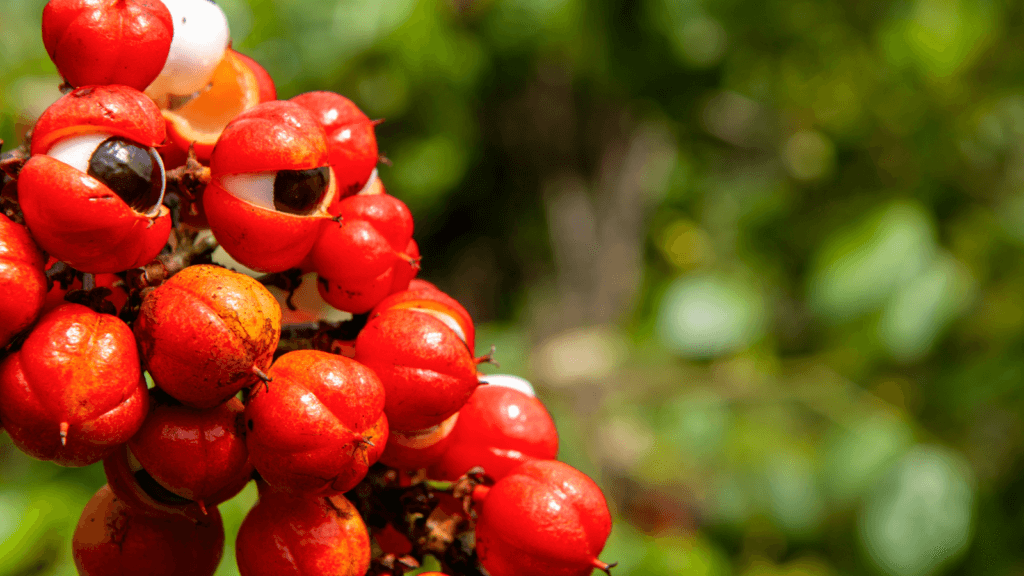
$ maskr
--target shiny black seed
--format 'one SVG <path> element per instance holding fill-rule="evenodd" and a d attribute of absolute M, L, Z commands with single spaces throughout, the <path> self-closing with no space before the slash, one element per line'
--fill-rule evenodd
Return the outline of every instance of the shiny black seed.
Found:
<path fill-rule="evenodd" d="M 148 148 L 121 137 L 112 137 L 103 141 L 92 154 L 87 173 L 104 183 L 136 211 L 144 213 L 151 211 L 159 202 L 164 180 L 163 167 L 156 158 L 156 152 Z"/>
<path fill-rule="evenodd" d="M 329 166 L 304 170 L 279 170 L 274 183 L 274 204 L 276 209 L 281 212 L 302 215 L 307 215 L 313 212 L 322 201 L 328 189 L 329 181 Z"/>

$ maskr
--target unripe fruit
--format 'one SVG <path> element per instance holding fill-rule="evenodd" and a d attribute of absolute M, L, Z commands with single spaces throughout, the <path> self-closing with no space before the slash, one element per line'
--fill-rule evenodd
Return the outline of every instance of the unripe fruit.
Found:
<path fill-rule="evenodd" d="M 245 413 L 250 461 L 269 485 L 308 496 L 340 494 L 353 488 L 366 474 L 369 466 L 376 462 L 387 440 L 388 422 L 384 414 L 384 387 L 372 370 L 348 358 L 314 350 L 301 350 L 283 354 L 267 372 L 273 380 L 268 389 L 254 393 L 247 404 Z"/>
<path fill-rule="evenodd" d="M 476 547 L 481 565 L 493 576 L 587 576 L 596 568 L 606 570 L 610 566 L 597 559 L 611 530 L 611 517 L 604 497 L 600 489 L 589 477 L 568 465 L 554 460 L 533 460 L 520 465 L 488 489 L 480 486 L 474 494 L 474 500 L 482 500 L 476 530 Z"/>
<path fill-rule="evenodd" d="M 210 408 L 225 401 L 241 389 L 257 384 L 260 374 L 269 368 L 280 337 L 281 310 L 271 293 L 253 278 L 212 265 L 198 265 L 188 267 L 148 294 L 143 301 L 134 327 L 143 361 L 156 384 L 179 401 L 196 408 Z"/>
<path fill-rule="evenodd" d="M 430 477 L 438 479 L 455 480 L 475 466 L 481 466 L 489 477 L 498 481 L 512 469 L 528 459 L 553 460 L 558 453 L 558 437 L 554 422 L 541 402 L 536 398 L 521 391 L 496 384 L 488 384 L 475 390 L 467 403 L 461 410 L 446 450 L 430 471 Z M 487 383 L 492 377 L 480 377 Z"/>
<path fill-rule="evenodd" d="M 271 488 L 261 487 L 260 499 L 248 514 L 239 529 L 236 544 L 236 558 L 241 576 L 363 576 L 370 567 L 370 542 L 366 527 L 353 505 L 342 496 L 322 497 L 298 497 Z"/>
<path fill-rule="evenodd" d="M 91 86 L 75 89 L 46 109 L 33 129 L 31 145 L 32 156 L 19 173 L 18 198 L 28 227 L 42 249 L 80 271 L 93 273 L 118 272 L 144 265 L 154 258 L 166 244 L 171 226 L 169 210 L 162 204 L 165 187 L 165 175 L 162 161 L 154 148 L 163 142 L 166 135 L 163 118 L 154 103 L 141 93 L 127 86 Z"/>
<path fill-rule="evenodd" d="M 50 0 L 42 12 L 42 35 L 45 48 L 61 75 L 73 87 L 92 85 L 126 85 L 141 91 L 157 77 L 167 58 L 173 37 L 173 25 L 171 13 L 160 0 Z"/>
<path fill-rule="evenodd" d="M 36 245 L 26 228 L 0 214 L 0 348 L 5 347 L 16 334 L 29 327 L 39 315 L 46 295 L 46 280 L 44 269 L 46 258 Z"/>
<path fill-rule="evenodd" d="M 327 134 L 330 154 L 330 162 L 338 179 L 339 199 L 355 194 L 366 185 L 378 161 L 379 155 L 374 128 L 375 124 L 349 99 L 336 93 L 321 91 L 315 91 L 293 97 L 291 101 L 301 105 L 312 111 L 323 126 Z"/>
<path fill-rule="evenodd" d="M 211 514 L 198 522 L 179 516 L 146 516 L 114 495 L 108 486 L 103 486 L 93 497 L 86 506 L 75 530 L 72 543 L 75 564 L 81 576 L 121 576 L 127 574 L 144 574 L 148 576 L 210 576 L 215 572 L 223 553 L 224 531 L 221 517 L 216 508 L 211 509 Z"/>
<path fill-rule="evenodd" d="M 116 317 L 97 313 L 84 306 L 69 303 L 58 307 L 41 318 L 19 351 L 7 358 L 0 367 L 0 420 L 16 445 L 31 456 L 66 466 L 82 466 L 97 462 L 131 437 L 141 425 L 148 408 L 148 397 L 139 364 L 134 337 L 126 324 Z"/>
<path fill-rule="evenodd" d="M 457 412 L 465 403 L 478 384 L 476 373 L 476 362 L 459 336 L 446 324 L 432 315 L 411 309 L 388 309 L 371 319 L 356 339 L 356 360 L 373 369 L 384 383 L 386 402 L 385 409 L 391 429 L 402 431 L 422 430 L 437 425 Z"/>
<path fill-rule="evenodd" d="M 183 406 L 157 388 L 150 389 L 151 409 L 141 428 L 128 443 L 129 449 L 145 470 L 162 486 L 177 495 L 196 502 L 203 508 L 218 504 L 236 495 L 251 478 L 252 470 L 245 444 L 244 434 L 243 405 L 237 398 L 229 398 L 226 402 L 210 409 L 200 410 Z"/>
<path fill-rule="evenodd" d="M 223 248 L 241 264 L 265 272 L 280 272 L 299 265 L 305 259 L 324 226 L 332 217 L 326 210 L 336 197 L 336 185 L 328 160 L 326 137 L 322 128 L 308 110 L 289 101 L 266 102 L 240 114 L 227 125 L 213 150 L 210 162 L 211 181 L 203 193 L 203 207 L 211 229 Z"/>

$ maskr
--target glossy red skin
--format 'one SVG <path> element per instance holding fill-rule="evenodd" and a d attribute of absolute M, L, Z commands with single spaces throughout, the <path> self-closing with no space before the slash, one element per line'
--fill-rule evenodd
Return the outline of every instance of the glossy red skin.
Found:
<path fill-rule="evenodd" d="M 118 272 L 146 264 L 156 256 L 167 242 L 171 226 L 169 209 L 161 206 L 155 218 L 135 211 L 107 186 L 89 175 L 46 155 L 54 143 L 61 138 L 93 131 L 102 131 L 127 138 L 144 146 L 156 146 L 164 140 L 165 134 L 163 119 L 155 105 L 142 93 L 125 86 L 93 86 L 75 90 L 60 99 L 45 111 L 35 126 L 31 146 L 33 155 L 19 173 L 19 200 L 27 225 L 41 248 L 56 258 L 83 272 L 96 273 Z"/>
<path fill-rule="evenodd" d="M 43 10 L 42 33 L 45 48 L 62 76 L 73 86 L 122 84 L 142 91 L 158 76 L 167 58 L 173 35 L 173 21 L 170 13 L 161 0 L 50 0 Z"/>
<path fill-rule="evenodd" d="M 383 193 L 378 194 L 361 194 L 344 198 L 329 209 L 330 213 L 335 216 L 340 215 L 343 222 L 347 220 L 360 220 L 368 222 L 391 246 L 397 252 L 403 251 L 412 237 L 414 226 L 413 218 L 406 204 L 393 196 Z"/>
<path fill-rule="evenodd" d="M 272 486 L 307 496 L 327 496 L 346 492 L 359 483 L 383 450 L 388 433 L 388 421 L 384 414 L 384 388 L 374 371 L 348 358 L 314 350 L 301 350 L 287 353 L 278 358 L 267 374 L 273 378 L 268 390 L 257 391 L 250 398 L 245 411 L 247 431 L 246 439 L 250 460 L 262 477 Z"/>
<path fill-rule="evenodd" d="M 231 174 L 309 169 L 329 165 L 324 130 L 307 110 L 296 104 L 285 101 L 275 101 L 262 104 L 237 116 L 224 130 L 213 151 L 210 163 L 212 181 L 203 192 L 203 208 L 211 229 L 226 251 L 245 266 L 264 272 L 279 272 L 299 265 L 307 255 L 330 217 L 325 211 L 306 216 L 283 213 L 253 205 L 233 196 L 219 184 L 218 178 Z M 336 182 L 333 178 L 324 204 L 332 203 L 337 193 Z"/>
<path fill-rule="evenodd" d="M 145 574 L 149 576 L 211 576 L 215 572 L 223 554 L 224 530 L 220 514 L 214 507 L 209 516 L 198 522 L 178 516 L 155 517 L 142 514 L 115 495 L 108 486 L 103 486 L 93 497 L 86 506 L 74 532 L 72 548 L 76 566 L 81 576 L 122 576 L 128 574 Z"/>
<path fill-rule="evenodd" d="M 589 477 L 568 465 L 554 460 L 533 460 L 521 464 L 490 488 L 480 507 L 476 529 L 477 551 L 482 566 L 493 576 L 585 576 L 591 574 L 611 529 L 611 516 L 601 490 Z"/>
<path fill-rule="evenodd" d="M 387 268 L 376 277 L 352 280 L 348 279 L 339 281 L 319 276 L 317 286 L 320 296 L 329 304 L 335 308 L 355 314 L 361 314 L 370 311 L 374 305 L 386 296 L 394 282 L 394 265 Z"/>
<path fill-rule="evenodd" d="M 127 138 L 146 147 L 159 147 L 166 139 L 166 124 L 157 105 L 143 93 L 127 86 L 109 85 L 80 87 L 61 97 L 44 111 L 33 127 L 30 151 L 33 156 L 46 153 L 57 140 L 73 134 L 100 131 Z"/>
<path fill-rule="evenodd" d="M 477 388 L 461 411 L 446 450 L 437 463 L 430 470 L 430 478 L 455 480 L 475 466 L 482 466 L 486 474 L 494 480 L 500 480 L 512 469 L 528 459 L 553 460 L 558 453 L 558 437 L 553 420 L 541 402 L 536 398 L 510 388 L 489 385 Z"/>
<path fill-rule="evenodd" d="M 141 428 L 129 442 L 129 448 L 143 467 L 158 483 L 179 496 L 199 502 L 208 507 L 219 503 L 233 496 L 250 480 L 253 468 L 249 462 L 244 436 L 244 405 L 236 398 L 230 398 L 224 403 L 210 409 L 200 410 L 164 402 L 152 401 L 150 411 Z"/>
<path fill-rule="evenodd" d="M 412 432 L 402 432 L 394 431 L 389 434 L 387 444 L 380 458 L 380 462 L 389 467 L 401 470 L 411 471 L 429 467 L 435 465 L 442 457 L 450 445 L 452 438 L 452 431 L 459 417 L 457 413 L 439 425 L 424 431 Z"/>
<path fill-rule="evenodd" d="M 142 359 L 154 382 L 163 390 L 182 403 L 197 408 L 211 408 L 225 401 L 243 388 L 255 385 L 260 380 L 252 368 L 267 371 L 280 338 L 281 308 L 267 289 L 250 277 L 213 265 L 189 266 L 145 296 L 134 326 Z"/>
<path fill-rule="evenodd" d="M 162 495 L 148 492 L 140 483 L 135 474 L 142 466 L 136 462 L 134 469 L 128 460 L 135 457 L 130 454 L 127 443 L 117 447 L 110 455 L 103 459 L 103 468 L 109 486 L 118 498 L 143 515 L 161 517 L 170 515 L 186 517 L 193 521 L 200 521 L 209 514 L 210 510 L 216 510 L 212 505 L 204 509 L 198 502 L 187 500 L 172 500 L 163 498 Z"/>
<path fill-rule="evenodd" d="M 336 93 L 324 91 L 316 91 L 295 96 L 290 100 L 311 110 L 324 127 L 328 138 L 330 153 L 330 163 L 334 168 L 339 184 L 340 198 L 348 197 L 358 192 L 367 182 L 379 159 L 379 155 L 373 122 L 349 99 Z"/>
<path fill-rule="evenodd" d="M 43 306 L 47 289 L 44 269 L 46 258 L 34 242 L 27 229 L 0 214 L 0 348 L 6 346 L 15 335 L 27 328 L 37 319 Z"/>
<path fill-rule="evenodd" d="M 324 497 L 296 497 L 285 492 L 269 489 L 261 491 L 260 498 L 241 524 L 236 541 L 236 559 L 241 576 L 363 576 L 369 569 L 371 552 L 368 532 L 355 507 L 342 496 Z"/>
<path fill-rule="evenodd" d="M 140 428 L 148 407 L 148 398 L 131 329 L 117 317 L 97 313 L 81 305 L 68 303 L 55 309 L 41 318 L 19 351 L 8 357 L 0 367 L 0 419 L 17 447 L 35 458 L 52 461 L 63 466 L 84 466 L 98 461 L 130 438 Z M 69 425 L 65 445 L 61 445 L 60 428 L 63 421 Z"/>
<path fill-rule="evenodd" d="M 444 293 L 428 282 L 419 280 L 414 286 L 411 281 L 409 289 L 393 293 L 377 304 L 370 316 L 394 309 L 428 310 L 434 313 L 446 315 L 461 328 L 466 337 L 465 344 L 472 354 L 475 349 L 475 328 L 469 313 L 458 301 Z"/>
<path fill-rule="evenodd" d="M 462 407 L 478 384 L 475 361 L 465 345 L 452 329 L 431 315 L 411 309 L 385 311 L 372 317 L 358 336 L 356 342 L 356 360 L 373 369 L 384 384 L 386 399 L 385 411 L 392 429 L 402 431 L 422 430 L 438 424 L 454 414 Z"/>

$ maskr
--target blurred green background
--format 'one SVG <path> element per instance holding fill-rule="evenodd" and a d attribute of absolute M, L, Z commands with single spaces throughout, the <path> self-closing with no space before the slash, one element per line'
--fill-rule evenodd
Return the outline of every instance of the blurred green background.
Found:
<path fill-rule="evenodd" d="M 602 559 L 621 562 L 615 575 L 1015 574 L 1024 572 L 1024 385 L 1024 7 L 1008 0 L 643 0 L 630 2 L 606 0 L 223 0 L 236 48 L 260 61 L 275 78 L 282 99 L 317 88 L 346 94 L 381 124 L 382 180 L 414 213 L 423 259 L 423 274 L 464 303 L 480 324 L 480 347 L 495 343 L 501 370 L 533 379 L 560 426 L 563 459 L 593 476 L 606 492 L 617 520 Z M 67 541 L 85 500 L 104 481 L 100 467 L 69 471 L 22 457 L 4 436 L 0 451 L 0 576 L 74 573 Z M 53 99 L 59 82 L 38 33 L 43 0 L 4 0 L 0 15 L 0 138 L 12 143 Z M 230 540 L 254 495 L 252 488 L 222 507 Z M 219 574 L 236 574 L 230 546 Z"/>

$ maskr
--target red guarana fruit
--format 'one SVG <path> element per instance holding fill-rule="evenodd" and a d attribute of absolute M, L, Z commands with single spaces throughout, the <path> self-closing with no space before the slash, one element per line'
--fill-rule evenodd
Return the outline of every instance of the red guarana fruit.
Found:
<path fill-rule="evenodd" d="M 151 516 L 143 514 L 116 496 L 108 486 L 103 486 L 87 504 L 77 525 L 72 541 L 72 549 L 76 567 L 81 576 L 119 576 L 130 574 L 153 576 L 211 576 L 215 572 L 223 554 L 224 530 L 220 514 L 214 507 L 209 515 L 198 521 L 178 516 Z"/>
<path fill-rule="evenodd" d="M 477 385 L 476 361 L 459 335 L 444 322 L 432 315 L 417 309 L 388 309 L 374 314 L 356 339 L 356 360 L 374 370 L 384 384 L 386 402 L 385 409 L 391 429 L 404 432 L 423 430 L 439 424 L 457 412 L 465 403 Z"/>
<path fill-rule="evenodd" d="M 339 200 L 357 193 L 367 184 L 378 161 L 379 155 L 374 128 L 376 123 L 372 121 L 350 100 L 342 95 L 326 91 L 315 91 L 294 96 L 290 100 L 312 111 L 327 133 L 331 164 L 338 180 Z"/>
<path fill-rule="evenodd" d="M 325 227 L 310 253 L 312 265 L 319 275 L 318 286 L 323 299 L 336 308 L 355 314 L 368 312 L 391 292 L 395 282 L 395 269 L 399 267 L 411 268 L 410 257 L 402 252 L 409 246 L 413 230 L 412 216 L 405 204 L 392 196 L 385 194 L 359 195 L 346 198 L 330 208 L 330 213 L 341 218 L 339 223 Z"/>
<path fill-rule="evenodd" d="M 315 350 L 301 350 L 287 353 L 278 358 L 268 372 L 272 380 L 267 389 L 254 392 L 246 406 L 246 438 L 250 461 L 266 482 L 272 486 L 308 496 L 340 494 L 351 489 L 363 479 L 370 465 L 378 460 L 388 435 L 388 420 L 384 414 L 384 388 L 376 374 L 368 368 L 349 358 Z"/>
<path fill-rule="evenodd" d="M 601 490 L 588 476 L 566 464 L 552 460 L 532 460 L 519 465 L 491 487 L 478 486 L 473 495 L 474 502 L 481 502 L 476 530 L 476 548 L 481 565 L 493 576 L 587 576 L 596 568 L 607 571 L 611 566 L 597 559 L 611 531 L 611 516 Z"/>
<path fill-rule="evenodd" d="M 183 270 L 145 296 L 134 327 L 143 361 L 155 384 L 182 403 L 198 408 L 210 408 L 223 402 L 238 392 L 257 383 L 261 374 L 269 368 L 280 337 L 281 310 L 273 295 L 262 285 L 250 277 L 213 265 L 194 265 Z"/>
<path fill-rule="evenodd" d="M 46 258 L 36 245 L 26 228 L 0 214 L 0 348 L 5 347 L 15 335 L 27 328 L 38 318 L 48 289 L 44 269 Z"/>
<path fill-rule="evenodd" d="M 307 256 L 325 224 L 332 218 L 327 209 L 337 195 L 335 180 L 328 161 L 326 138 L 323 129 L 307 109 L 287 101 L 275 101 L 261 104 L 238 115 L 224 129 L 212 153 L 210 163 L 211 181 L 203 192 L 203 208 L 211 229 L 223 248 L 241 264 L 263 272 L 279 272 L 298 266 Z"/>
<path fill-rule="evenodd" d="M 114 316 L 97 313 L 82 305 L 67 303 L 41 317 L 19 351 L 8 357 L 0 367 L 0 419 L 17 447 L 35 458 L 52 461 L 63 466 L 84 466 L 98 461 L 130 438 L 140 428 L 148 408 L 148 397 L 131 328 Z"/>
<path fill-rule="evenodd" d="M 166 244 L 170 231 L 170 212 L 162 203 L 165 187 L 165 175 L 162 162 L 154 147 L 160 145 L 166 137 L 164 120 L 155 104 L 140 92 L 126 86 L 83 86 L 62 97 L 45 110 L 32 129 L 31 156 L 18 175 L 18 196 L 27 226 L 41 248 L 55 258 L 66 262 L 79 271 L 93 273 L 118 272 L 144 265 L 153 259 Z"/>
<path fill-rule="evenodd" d="M 224 403 L 209 409 L 201 410 L 183 406 L 156 387 L 150 390 L 151 408 L 142 426 L 129 442 L 128 447 L 144 469 L 163 487 L 177 495 L 197 502 L 202 509 L 218 504 L 236 495 L 251 478 L 253 468 L 249 462 L 244 436 L 244 405 L 236 398 L 230 398 Z"/>
<path fill-rule="evenodd" d="M 365 525 L 354 506 L 342 496 L 322 497 L 300 497 L 260 484 L 260 499 L 241 523 L 236 542 L 236 559 L 241 576 L 362 576 L 369 570 L 371 552 L 369 536 Z"/>
<path fill-rule="evenodd" d="M 142 466 L 129 449 L 127 443 L 117 447 L 110 455 L 103 459 L 103 468 L 110 489 L 129 506 L 140 514 L 151 516 L 183 516 L 197 521 L 207 516 L 213 507 L 203 508 L 199 503 L 180 496 L 168 490 L 154 479 Z"/>
<path fill-rule="evenodd" d="M 42 18 L 42 35 L 45 48 L 60 73 L 70 86 L 76 87 L 90 85 L 125 85 L 142 91 L 158 76 L 168 56 L 173 36 L 173 24 L 170 12 L 161 0 L 50 0 L 44 8 Z"/>
<path fill-rule="evenodd" d="M 429 476 L 436 479 L 455 480 L 475 466 L 481 466 L 489 477 L 495 480 L 501 479 L 512 469 L 528 459 L 553 460 L 558 453 L 558 435 L 553 420 L 541 402 L 535 397 L 524 392 L 497 384 L 490 384 L 476 389 L 465 406 L 461 410 L 445 452 L 430 470 Z M 480 381 L 488 383 L 489 377 L 483 376 Z"/>
<path fill-rule="evenodd" d="M 408 289 L 412 281 L 418 273 L 420 269 L 421 256 L 418 245 L 414 239 L 410 239 L 405 250 L 403 252 L 407 261 L 396 265 L 393 272 L 392 279 L 392 285 L 390 291 L 393 294 Z"/>

